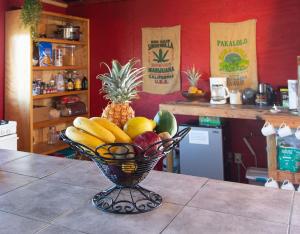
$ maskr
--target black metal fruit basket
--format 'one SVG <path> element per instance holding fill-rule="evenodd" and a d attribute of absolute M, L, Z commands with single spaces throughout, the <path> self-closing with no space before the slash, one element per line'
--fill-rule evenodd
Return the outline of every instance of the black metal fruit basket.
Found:
<path fill-rule="evenodd" d="M 157 207 L 161 204 L 162 200 L 161 196 L 142 187 L 138 184 L 144 180 L 160 159 L 164 157 L 177 146 L 182 139 L 187 135 L 191 128 L 186 128 L 178 132 L 173 138 L 160 141 L 148 146 L 147 149 L 143 149 L 134 144 L 124 143 L 114 143 L 101 145 L 94 151 L 86 146 L 71 140 L 65 135 L 65 131 L 60 132 L 60 136 L 62 140 L 79 153 L 89 158 L 96 163 L 98 167 L 109 180 L 116 185 L 95 195 L 93 199 L 93 203 L 97 208 L 107 212 L 123 214 L 131 214 L 147 212 Z"/>

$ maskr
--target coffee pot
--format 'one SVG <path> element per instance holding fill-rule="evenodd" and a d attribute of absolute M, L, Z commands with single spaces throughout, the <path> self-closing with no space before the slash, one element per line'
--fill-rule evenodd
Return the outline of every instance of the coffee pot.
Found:
<path fill-rule="evenodd" d="M 271 85 L 270 84 L 260 83 L 258 86 L 258 90 L 256 96 L 255 102 L 257 105 L 264 106 L 271 106 L 273 103 L 273 89 Z"/>
<path fill-rule="evenodd" d="M 210 80 L 210 84 L 211 98 L 210 103 L 213 104 L 226 104 L 227 100 L 228 97 L 229 99 L 229 91 L 227 87 L 227 77 L 211 77 Z"/>

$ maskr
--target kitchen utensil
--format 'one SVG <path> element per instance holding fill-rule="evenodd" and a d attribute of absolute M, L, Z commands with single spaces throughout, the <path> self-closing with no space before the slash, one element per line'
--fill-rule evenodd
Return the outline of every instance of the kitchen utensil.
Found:
<path fill-rule="evenodd" d="M 240 91 L 238 90 L 231 90 L 229 94 L 230 98 L 230 104 L 242 104 L 242 100 Z"/>
<path fill-rule="evenodd" d="M 295 110 L 297 109 L 298 95 L 297 96 L 298 81 L 296 80 L 288 80 L 288 97 L 289 109 L 291 110 Z"/>
<path fill-rule="evenodd" d="M 58 37 L 67 40 L 72 40 L 79 41 L 80 39 L 80 26 L 74 26 L 73 24 L 69 23 L 65 24 L 67 25 L 57 25 L 57 33 Z"/>
<path fill-rule="evenodd" d="M 271 113 L 275 114 L 281 112 L 281 110 L 277 108 L 278 107 L 274 104 L 272 108 L 270 110 Z"/>
<path fill-rule="evenodd" d="M 276 131 L 274 127 L 271 123 L 267 121 L 267 123 L 266 121 L 262 129 L 261 130 L 262 134 L 265 136 L 267 136 L 272 135 L 276 133 Z"/>
<path fill-rule="evenodd" d="M 279 187 L 278 182 L 272 178 L 268 178 L 268 179 L 264 186 L 270 188 L 277 188 L 278 190 Z"/>
<path fill-rule="evenodd" d="M 258 105 L 263 106 L 268 106 L 273 104 L 273 89 L 270 84 L 260 83 L 258 86 L 258 91 L 256 95 L 255 103 Z"/>
<path fill-rule="evenodd" d="M 255 105 L 256 92 L 255 90 L 250 88 L 247 88 L 243 90 L 242 95 L 242 100 L 243 104 L 248 105 Z"/>
<path fill-rule="evenodd" d="M 279 128 L 278 131 L 278 135 L 281 137 L 285 137 L 291 135 L 292 135 L 292 131 L 290 127 L 285 123 L 282 123 Z"/>
<path fill-rule="evenodd" d="M 161 196 L 140 186 L 139 183 L 144 180 L 150 171 L 157 163 L 160 159 L 164 157 L 176 147 L 177 147 L 179 143 L 189 132 L 191 128 L 184 128 L 184 129 L 176 133 L 176 135 L 172 138 L 161 141 L 149 146 L 147 149 L 142 149 L 137 145 L 125 143 L 114 143 L 101 145 L 97 147 L 95 151 L 83 145 L 71 140 L 65 135 L 65 131 L 61 132 L 60 136 L 63 141 L 71 146 L 76 151 L 82 155 L 86 156 L 93 160 L 102 172 L 109 180 L 116 185 L 95 195 L 92 201 L 94 205 L 97 208 L 106 212 L 122 214 L 134 214 L 147 212 L 153 210 L 161 204 L 162 200 Z M 106 155 L 99 154 L 100 149 L 107 151 Z M 114 149 L 119 147 L 122 148 L 118 151 L 124 153 L 116 153 Z M 151 157 L 149 157 L 149 152 L 151 152 Z M 129 158 L 126 156 L 131 155 Z"/>
<path fill-rule="evenodd" d="M 227 100 L 225 99 L 229 98 L 229 91 L 227 87 L 227 77 L 211 77 L 210 80 L 211 99 L 210 102 L 212 104 L 226 104 Z"/>
<path fill-rule="evenodd" d="M 286 190 L 290 190 L 295 191 L 295 188 L 293 184 L 288 180 L 284 180 L 281 186 L 281 189 Z"/>

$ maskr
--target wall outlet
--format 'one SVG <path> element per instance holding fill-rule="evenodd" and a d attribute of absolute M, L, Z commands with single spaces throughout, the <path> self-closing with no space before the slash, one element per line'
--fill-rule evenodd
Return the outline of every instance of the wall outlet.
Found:
<path fill-rule="evenodd" d="M 241 164 L 242 162 L 242 154 L 240 153 L 234 153 L 234 162 L 237 164 Z"/>

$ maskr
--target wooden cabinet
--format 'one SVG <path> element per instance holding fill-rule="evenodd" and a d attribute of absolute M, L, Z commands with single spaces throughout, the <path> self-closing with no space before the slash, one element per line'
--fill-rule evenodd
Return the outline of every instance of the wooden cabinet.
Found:
<path fill-rule="evenodd" d="M 50 126 L 55 126 L 58 131 L 63 129 L 70 125 L 75 117 L 63 117 L 41 121 L 36 121 L 38 117 L 34 115 L 33 107 L 37 105 L 48 106 L 52 106 L 55 98 L 70 95 L 78 95 L 82 101 L 86 104 L 88 112 L 82 116 L 89 116 L 90 101 L 89 90 L 84 90 L 70 91 L 33 95 L 32 84 L 34 80 L 40 79 L 44 82 L 48 82 L 53 76 L 59 72 L 70 71 L 77 71 L 88 79 L 88 87 L 90 83 L 89 56 L 89 20 L 83 18 L 43 11 L 38 29 L 40 34 L 47 34 L 48 26 L 63 25 L 70 23 L 80 27 L 81 36 L 79 41 L 74 41 L 50 38 L 38 38 L 37 42 L 51 42 L 53 47 L 57 46 L 66 47 L 71 45 L 75 47 L 75 64 L 71 66 L 49 66 L 45 67 L 33 66 L 33 42 L 31 38 L 29 29 L 24 28 L 20 20 L 20 10 L 15 11 L 10 11 L 6 13 L 5 28 L 5 44 L 5 119 L 17 121 L 18 125 L 18 150 L 43 154 L 50 154 L 58 150 L 64 149 L 68 146 L 62 142 L 52 145 L 47 144 L 47 140 L 48 130 Z"/>

